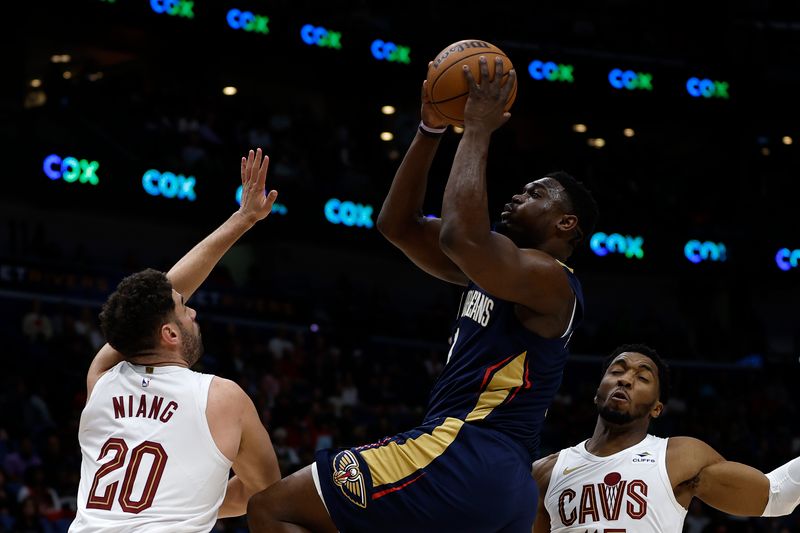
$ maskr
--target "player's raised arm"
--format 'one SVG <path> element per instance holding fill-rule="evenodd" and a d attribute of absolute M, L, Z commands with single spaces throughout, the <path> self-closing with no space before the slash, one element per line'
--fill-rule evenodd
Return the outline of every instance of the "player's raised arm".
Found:
<path fill-rule="evenodd" d="M 425 217 L 423 207 L 427 185 L 428 175 L 446 125 L 443 120 L 430 106 L 425 84 L 423 82 L 422 111 L 422 121 L 420 127 L 395 175 L 389 192 L 378 216 L 377 225 L 380 232 L 418 266 L 426 272 L 436 277 L 455 284 L 465 285 L 467 281 L 463 273 L 442 251 L 439 245 L 441 219 Z"/>
<path fill-rule="evenodd" d="M 240 208 L 220 226 L 183 256 L 170 270 L 167 275 L 175 290 L 182 295 L 185 302 L 205 280 L 222 257 L 239 238 L 257 222 L 267 217 L 277 196 L 277 192 L 273 190 L 266 194 L 265 184 L 269 161 L 260 148 L 255 151 L 250 150 L 247 158 L 243 157 L 241 161 L 241 178 L 243 190 Z M 87 397 L 91 395 L 94 385 L 102 374 L 123 360 L 122 355 L 107 343 L 98 352 L 93 360 L 87 373 Z"/>
<path fill-rule="evenodd" d="M 440 241 L 441 248 L 465 274 L 483 289 L 501 298 L 521 304 L 538 314 L 553 315 L 568 319 L 573 306 L 574 296 L 564 269 L 556 259 L 559 254 L 565 259 L 573 249 L 565 239 L 561 248 L 542 251 L 538 237 L 530 240 L 529 247 L 490 230 L 486 184 L 486 165 L 491 134 L 508 120 L 510 115 L 502 110 L 516 81 L 514 71 L 509 72 L 508 83 L 501 87 L 502 60 L 497 57 L 495 78 L 490 82 L 487 61 L 482 57 L 480 66 L 483 83 L 478 85 L 469 70 L 465 71 L 471 89 L 465 112 L 465 131 L 459 145 L 445 192 L 442 211 L 443 219 Z M 535 224 L 529 228 L 540 233 L 541 238 L 558 231 L 568 235 L 578 230 L 577 216 L 565 213 L 555 213 L 547 208 L 557 203 L 558 184 L 529 184 L 523 194 L 515 196 L 513 203 L 506 206 L 510 214 L 533 196 L 541 196 L 544 202 L 539 224 L 549 226 L 540 231 Z M 520 221 L 521 226 L 531 222 Z"/>
<path fill-rule="evenodd" d="M 705 442 L 689 437 L 670 438 L 668 456 L 681 457 L 681 460 L 667 461 L 670 473 L 678 500 L 687 507 L 693 496 L 711 506 L 729 514 L 740 516 L 781 516 L 790 514 L 800 503 L 800 457 L 765 475 L 760 471 L 747 465 L 726 460 Z"/>

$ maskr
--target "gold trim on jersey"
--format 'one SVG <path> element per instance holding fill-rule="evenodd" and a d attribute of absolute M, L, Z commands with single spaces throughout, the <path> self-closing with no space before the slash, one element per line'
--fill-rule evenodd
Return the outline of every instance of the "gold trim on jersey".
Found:
<path fill-rule="evenodd" d="M 369 467 L 372 479 L 372 486 L 376 487 L 397 482 L 426 467 L 445 451 L 456 438 L 464 423 L 485 419 L 497 407 L 504 402 L 513 389 L 524 385 L 525 361 L 527 352 L 523 352 L 496 372 L 480 396 L 475 407 L 464 420 L 452 417 L 447 418 L 429 434 L 422 434 L 401 444 L 393 442 L 383 446 L 366 450 L 360 452 L 362 457 Z"/>
<path fill-rule="evenodd" d="M 565 268 L 570 271 L 570 273 L 574 274 L 574 269 L 570 267 L 564 263 L 559 260 L 556 259 L 557 262 Z"/>

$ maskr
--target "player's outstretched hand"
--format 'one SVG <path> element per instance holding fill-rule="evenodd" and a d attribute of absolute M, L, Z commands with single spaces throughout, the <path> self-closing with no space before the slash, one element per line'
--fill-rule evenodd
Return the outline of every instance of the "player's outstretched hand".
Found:
<path fill-rule="evenodd" d="M 250 150 L 247 158 L 243 157 L 241 161 L 242 192 L 239 212 L 253 223 L 265 219 L 270 212 L 278 194 L 276 190 L 271 190 L 266 195 L 265 184 L 269 163 L 269 156 L 262 155 L 262 151 L 259 147 L 255 152 Z"/>

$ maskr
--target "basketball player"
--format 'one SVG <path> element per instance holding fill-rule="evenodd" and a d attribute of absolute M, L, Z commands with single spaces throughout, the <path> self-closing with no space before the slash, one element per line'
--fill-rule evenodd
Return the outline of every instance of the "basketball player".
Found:
<path fill-rule="evenodd" d="M 668 398 L 669 370 L 655 350 L 644 345 L 625 345 L 616 349 L 606 361 L 603 376 L 594 399 L 599 415 L 593 436 L 580 444 L 537 461 L 533 466 L 533 475 L 539 487 L 539 503 L 534 532 L 681 533 L 689 504 L 696 497 L 716 509 L 738 516 L 780 516 L 790 514 L 800 503 L 800 457 L 765 475 L 750 466 L 726 460 L 705 442 L 689 437 L 659 438 L 648 434 L 649 421 L 659 417 Z"/>
<path fill-rule="evenodd" d="M 536 510 L 523 502 L 536 499 L 536 485 L 530 477 L 530 462 L 534 458 L 546 410 L 560 382 L 567 355 L 566 345 L 583 309 L 580 283 L 563 262 L 590 231 L 598 212 L 589 192 L 564 172 L 531 182 L 505 206 L 498 232 L 491 231 L 486 194 L 485 162 L 491 133 L 509 118 L 502 110 L 514 81 L 514 73 L 504 89 L 494 82 L 478 86 L 470 76 L 471 92 L 465 113 L 465 129 L 445 192 L 442 220 L 422 216 L 427 175 L 441 136 L 429 134 L 443 123 L 423 97 L 421 127 L 396 175 L 378 220 L 378 228 L 418 266 L 437 277 L 466 287 L 446 367 L 432 391 L 427 414 L 419 427 L 362 447 L 317 452 L 315 463 L 251 498 L 247 517 L 252 532 L 303 531 L 530 532 Z"/>
<path fill-rule="evenodd" d="M 259 150 L 241 161 L 243 191 L 240 209 L 183 257 L 167 274 L 148 269 L 125 278 L 106 302 L 99 318 L 108 343 L 98 352 L 87 374 L 87 402 L 81 416 L 79 431 L 82 460 L 76 518 L 69 530 L 74 533 L 108 531 L 177 532 L 210 532 L 218 517 L 244 515 L 249 496 L 280 479 L 277 460 L 267 433 L 250 398 L 237 384 L 227 379 L 191 371 L 203 349 L 195 311 L 185 304 L 224 254 L 248 229 L 268 215 L 278 193 L 272 191 L 265 197 L 265 181 L 269 160 Z M 236 475 L 229 479 L 231 467 Z"/>

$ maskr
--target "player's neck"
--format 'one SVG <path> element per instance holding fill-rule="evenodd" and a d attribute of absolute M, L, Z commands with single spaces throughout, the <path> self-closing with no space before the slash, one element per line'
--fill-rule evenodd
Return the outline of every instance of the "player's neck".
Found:
<path fill-rule="evenodd" d="M 173 353 L 149 353 L 145 354 L 139 354 L 128 358 L 128 361 L 133 364 L 143 366 L 182 366 L 188 368 L 189 366 L 188 362 L 179 354 Z"/>
<path fill-rule="evenodd" d="M 644 439 L 647 435 L 648 426 L 641 423 L 638 419 L 626 425 L 617 425 L 606 422 L 602 418 L 598 418 L 595 430 L 592 436 L 586 443 L 586 450 L 596 456 L 603 457 L 612 455 L 618 452 L 636 445 Z"/>
<path fill-rule="evenodd" d="M 550 255 L 554 258 L 563 263 L 566 263 L 572 252 L 572 248 L 562 240 L 549 240 L 536 247 L 537 249 Z"/>

